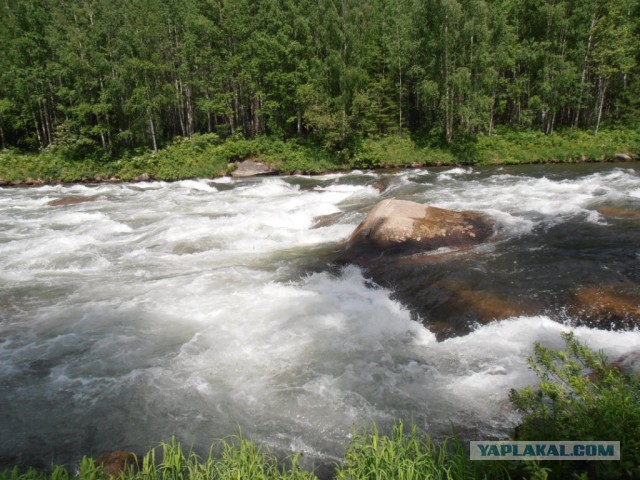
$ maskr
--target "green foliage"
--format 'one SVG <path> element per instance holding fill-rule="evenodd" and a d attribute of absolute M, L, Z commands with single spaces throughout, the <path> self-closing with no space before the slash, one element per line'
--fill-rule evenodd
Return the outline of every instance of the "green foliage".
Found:
<path fill-rule="evenodd" d="M 174 439 L 152 450 L 139 460 L 138 465 L 129 465 L 127 470 L 123 471 L 118 478 L 130 480 L 316 480 L 316 475 L 300 468 L 298 456 L 294 456 L 280 464 L 275 456 L 257 446 L 252 442 L 239 436 L 228 440 L 223 440 L 211 450 L 207 458 L 202 458 L 192 451 L 187 451 Z M 55 466 L 47 472 L 30 469 L 22 473 L 16 468 L 0 473 L 0 480 L 71 480 L 75 477 L 79 480 L 105 480 L 110 477 L 92 458 L 84 457 L 78 467 L 77 475 L 73 475 L 68 468 Z"/>
<path fill-rule="evenodd" d="M 456 158 L 450 151 L 435 147 L 429 147 L 419 148 L 409 137 L 391 136 L 371 137 L 365 139 L 350 161 L 352 167 L 359 168 L 408 167 L 414 165 L 428 165 L 451 164 L 456 163 Z"/>
<path fill-rule="evenodd" d="M 157 180 L 174 180 L 200 177 L 204 178 L 223 175 L 227 172 L 227 159 L 220 151 L 221 147 L 218 135 L 212 134 L 197 135 L 190 139 L 179 138 L 170 145 L 156 153 L 148 152 L 124 161 L 116 176 L 124 180 L 131 180 L 145 172 Z"/>
<path fill-rule="evenodd" d="M 345 454 L 344 464 L 340 465 L 336 474 L 336 480 L 389 480 L 436 479 L 450 480 L 455 479 L 508 478 L 507 472 L 499 465 L 470 461 L 469 454 L 455 437 L 447 440 L 442 445 L 436 445 L 428 436 L 420 437 L 414 424 L 407 433 L 401 421 L 397 422 L 390 436 L 381 435 L 376 426 L 369 432 L 366 428 L 360 432 L 354 432 L 354 437 Z"/>
<path fill-rule="evenodd" d="M 0 146 L 38 152 L 53 147 L 78 160 L 104 152 L 112 156 L 140 148 L 155 152 L 179 138 L 214 133 L 223 138 L 267 136 L 308 141 L 335 153 L 343 160 L 353 156 L 360 141 L 371 136 L 429 135 L 440 144 L 457 148 L 458 156 L 474 162 L 474 136 L 492 135 L 498 126 L 533 129 L 549 134 L 560 128 L 582 128 L 594 131 L 618 121 L 637 123 L 640 92 L 638 55 L 639 9 L 638 0 L 426 0 L 421 2 L 374 0 L 225 1 L 191 0 L 74 1 L 6 0 L 0 12 Z"/>
<path fill-rule="evenodd" d="M 620 152 L 633 154 L 637 156 L 640 154 L 640 131 L 634 128 L 612 127 L 601 131 L 596 135 L 589 131 L 568 129 L 555 132 L 549 136 L 539 131 L 525 130 L 514 130 L 502 128 L 493 136 L 478 136 L 475 148 L 477 161 L 482 164 L 506 164 L 560 162 L 598 161 L 615 159 L 615 154 Z"/>
<path fill-rule="evenodd" d="M 603 352 L 594 352 L 574 338 L 573 333 L 564 333 L 563 338 L 567 348 L 563 351 L 554 351 L 536 343 L 534 356 L 529 359 L 529 365 L 540 379 L 538 389 L 527 387 L 519 391 L 511 390 L 510 399 L 525 415 L 516 435 L 517 440 L 620 441 L 622 459 L 618 462 L 547 462 L 551 478 L 568 478 L 571 473 L 586 473 L 590 478 L 607 479 L 640 478 L 640 378 L 624 374 L 609 364 Z M 585 372 L 593 372 L 588 378 Z"/>
<path fill-rule="evenodd" d="M 313 142 L 296 139 L 283 140 L 276 137 L 260 136 L 248 138 L 238 135 L 222 140 L 218 134 L 194 134 L 191 139 L 179 137 L 155 153 L 142 149 L 136 154 L 126 152 L 118 158 L 94 149 L 89 155 L 79 156 L 78 144 L 64 144 L 47 149 L 39 154 L 23 153 L 10 149 L 0 151 L 0 178 L 5 181 L 35 179 L 50 183 L 115 178 L 122 180 L 133 180 L 145 173 L 156 179 L 169 181 L 187 178 L 213 178 L 230 172 L 230 163 L 250 158 L 271 164 L 280 173 L 318 173 L 354 168 L 402 168 L 419 165 L 501 164 L 613 160 L 618 152 L 640 155 L 640 130 L 620 127 L 601 130 L 597 136 L 588 131 L 567 129 L 547 135 L 537 131 L 501 129 L 493 136 L 478 136 L 448 147 L 430 146 L 428 137 L 413 139 L 407 136 L 369 136 L 351 144 L 350 148 L 335 153 Z"/>

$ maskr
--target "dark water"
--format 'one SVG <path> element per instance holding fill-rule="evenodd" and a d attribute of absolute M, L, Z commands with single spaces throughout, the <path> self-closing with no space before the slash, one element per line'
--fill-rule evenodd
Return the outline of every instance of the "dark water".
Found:
<path fill-rule="evenodd" d="M 572 329 L 580 338 L 614 358 L 640 348 L 633 310 L 640 302 L 640 169 L 637 164 L 580 164 L 472 169 L 466 168 L 253 179 L 15 189 L 0 189 L 0 465 L 71 462 L 84 455 L 126 449 L 142 453 L 173 435 L 203 453 L 214 440 L 242 431 L 246 436 L 283 454 L 302 452 L 306 463 L 328 465 L 340 457 L 355 426 L 374 420 L 386 429 L 399 417 L 438 437 L 453 426 L 470 439 L 505 438 L 519 419 L 508 403 L 508 391 L 535 382 L 525 362 L 535 340 L 559 348 L 561 330 Z M 490 242 L 463 252 L 442 251 L 360 267 L 331 263 L 347 238 L 374 203 L 391 196 L 450 209 L 480 211 L 494 219 L 496 233 Z M 581 305 L 588 298 L 604 301 L 614 295 L 624 308 L 614 315 L 600 314 Z M 52 208 L 47 202 L 64 197 L 95 197 L 88 202 Z"/>
<path fill-rule="evenodd" d="M 452 179 L 443 174 L 451 190 L 486 190 L 481 195 L 473 191 L 463 193 L 470 201 L 465 203 L 453 197 L 449 191 L 443 191 L 437 176 L 418 180 L 425 190 L 417 193 L 414 183 L 397 187 L 393 193 L 397 197 L 417 200 L 425 197 L 435 200 L 434 204 L 492 212 L 490 195 L 499 210 L 497 234 L 488 245 L 459 253 L 437 252 L 430 255 L 396 259 L 367 267 L 367 272 L 374 281 L 392 290 L 395 298 L 411 308 L 416 317 L 428 325 L 441 338 L 464 334 L 496 318 L 507 318 L 514 315 L 545 315 L 556 321 L 576 325 L 584 324 L 607 329 L 634 328 L 639 319 L 637 315 L 599 317 L 571 314 L 579 309 L 579 291 L 615 291 L 640 306 L 640 200 L 636 186 L 637 168 L 627 166 L 573 165 L 569 166 L 528 166 L 460 172 Z M 502 217 L 506 211 L 510 217 Z"/>

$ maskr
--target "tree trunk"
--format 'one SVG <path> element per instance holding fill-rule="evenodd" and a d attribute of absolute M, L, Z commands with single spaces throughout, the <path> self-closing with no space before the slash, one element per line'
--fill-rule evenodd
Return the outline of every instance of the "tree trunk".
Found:
<path fill-rule="evenodd" d="M 186 127 L 184 117 L 182 98 L 182 88 L 180 80 L 177 78 L 175 78 L 174 82 L 176 93 L 176 108 L 177 112 L 182 135 L 183 137 L 187 137 Z"/>
<path fill-rule="evenodd" d="M 185 93 L 186 93 L 186 99 L 187 121 L 188 137 L 191 138 L 195 132 L 195 114 L 192 103 L 191 98 L 191 94 L 192 94 L 190 85 L 187 85 Z"/>
<path fill-rule="evenodd" d="M 154 122 L 150 111 L 148 108 L 147 112 L 148 116 L 149 128 L 150 137 L 152 142 L 153 151 L 154 153 L 158 151 L 157 144 L 156 136 L 156 132 Z"/>
<path fill-rule="evenodd" d="M 601 77 L 599 83 L 599 95 L 598 102 L 599 102 L 596 126 L 595 130 L 594 135 L 597 135 L 600 127 L 603 110 L 605 100 L 607 85 L 608 87 L 608 79 Z"/>
<path fill-rule="evenodd" d="M 210 104 L 207 104 L 206 112 L 207 114 L 207 133 L 211 133 L 212 131 L 212 122 L 211 115 Z M 210 102 L 211 98 L 211 96 L 209 90 L 207 89 L 206 93 L 205 91 L 205 96 L 208 102 Z"/>
<path fill-rule="evenodd" d="M 574 121 L 574 128 L 578 127 L 579 122 L 584 85 L 586 81 L 586 79 L 588 68 L 588 61 L 593 42 L 593 31 L 595 27 L 596 23 L 596 15 L 594 11 L 592 19 L 584 60 L 579 91 L 579 95 L 576 109 L 576 113 Z"/>
<path fill-rule="evenodd" d="M 34 110 L 32 107 L 31 111 L 36 133 L 36 137 L 37 135 L 39 149 L 41 150 L 44 148 L 43 144 L 43 140 L 39 126 L 38 120 Z"/>
<path fill-rule="evenodd" d="M 492 94 L 492 99 L 490 111 L 489 127 L 488 132 L 489 137 L 493 134 L 494 122 L 495 109 L 496 95 L 496 91 L 494 87 Z"/>
<path fill-rule="evenodd" d="M 400 41 L 400 37 L 397 24 L 396 29 L 397 50 L 398 68 L 399 76 L 398 99 L 398 104 L 399 134 L 402 135 L 402 124 L 403 120 L 402 103 L 402 88 L 403 84 L 402 71 L 401 56 Z"/>
<path fill-rule="evenodd" d="M 445 132 L 447 145 L 451 143 L 453 135 L 453 124 L 451 108 L 451 95 L 449 83 L 448 46 L 448 15 L 445 16 L 444 35 L 444 67 L 445 97 L 444 95 L 445 109 Z"/>

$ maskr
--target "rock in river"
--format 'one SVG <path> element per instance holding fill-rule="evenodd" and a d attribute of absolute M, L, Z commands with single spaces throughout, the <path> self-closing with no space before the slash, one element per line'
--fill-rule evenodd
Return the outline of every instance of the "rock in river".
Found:
<path fill-rule="evenodd" d="M 245 177 L 263 175 L 268 175 L 277 173 L 276 169 L 270 164 L 262 162 L 259 162 L 249 159 L 238 163 L 237 162 L 237 167 L 231 174 L 232 177 Z"/>
<path fill-rule="evenodd" d="M 89 202 L 94 201 L 99 197 L 96 196 L 86 196 L 82 197 L 64 197 L 49 201 L 47 205 L 56 207 L 59 206 L 73 205 L 81 203 Z"/>
<path fill-rule="evenodd" d="M 356 229 L 347 242 L 347 247 L 339 259 L 344 262 L 365 263 L 385 255 L 409 255 L 445 247 L 463 248 L 478 244 L 489 238 L 493 232 L 493 224 L 489 218 L 480 213 L 468 211 L 457 212 L 392 198 L 380 202 L 374 206 L 365 219 Z"/>
<path fill-rule="evenodd" d="M 577 323 L 607 329 L 632 329 L 640 325 L 640 289 L 637 285 L 619 284 L 606 284 L 600 285 L 583 286 L 577 289 L 570 300 L 567 312 Z"/>

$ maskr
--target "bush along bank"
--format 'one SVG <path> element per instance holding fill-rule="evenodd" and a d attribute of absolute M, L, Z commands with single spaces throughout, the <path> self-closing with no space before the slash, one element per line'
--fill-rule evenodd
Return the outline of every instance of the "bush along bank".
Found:
<path fill-rule="evenodd" d="M 55 183 L 158 180 L 169 181 L 192 178 L 214 178 L 232 173 L 237 161 L 252 159 L 270 164 L 276 173 L 285 174 L 298 173 L 311 174 L 358 169 L 401 168 L 458 165 L 494 165 L 557 162 L 614 161 L 631 161 L 640 158 L 640 130 L 629 128 L 603 129 L 597 136 L 583 130 L 567 130 L 548 135 L 533 131 L 503 130 L 492 136 L 479 136 L 466 142 L 447 147 L 429 144 L 423 139 L 404 136 L 380 136 L 355 139 L 348 147 L 341 150 L 330 150 L 301 139 L 286 140 L 262 136 L 250 139 L 231 137 L 223 140 L 215 134 L 194 135 L 191 139 L 179 138 L 156 153 L 139 151 L 126 151 L 117 156 L 95 151 L 83 156 L 68 147 L 53 147 L 38 153 L 23 153 L 13 150 L 0 150 L 0 185 L 38 185 Z"/>
<path fill-rule="evenodd" d="M 522 422 L 514 433 L 517 440 L 620 441 L 621 461 L 471 461 L 466 446 L 454 436 L 437 445 L 428 436 L 419 434 L 415 425 L 408 428 L 398 421 L 389 435 L 383 435 L 375 426 L 355 431 L 342 461 L 335 466 L 332 478 L 337 480 L 402 479 L 444 479 L 448 480 L 501 479 L 640 479 L 640 377 L 622 372 L 615 363 L 610 363 L 601 352 L 595 352 L 566 332 L 564 350 L 555 351 L 536 344 L 534 355 L 528 359 L 530 366 L 540 379 L 539 385 L 511 391 L 510 399 L 523 414 Z M 76 468 L 56 466 L 47 471 L 14 469 L 0 473 L 0 480 L 97 480 L 115 477 L 125 480 L 201 480 L 232 479 L 316 480 L 316 473 L 301 468 L 298 455 L 282 461 L 268 451 L 240 436 L 214 444 L 207 457 L 200 457 L 173 439 L 139 458 L 126 452 L 127 460 L 114 467 L 107 456 L 94 459 L 85 456 Z"/>

